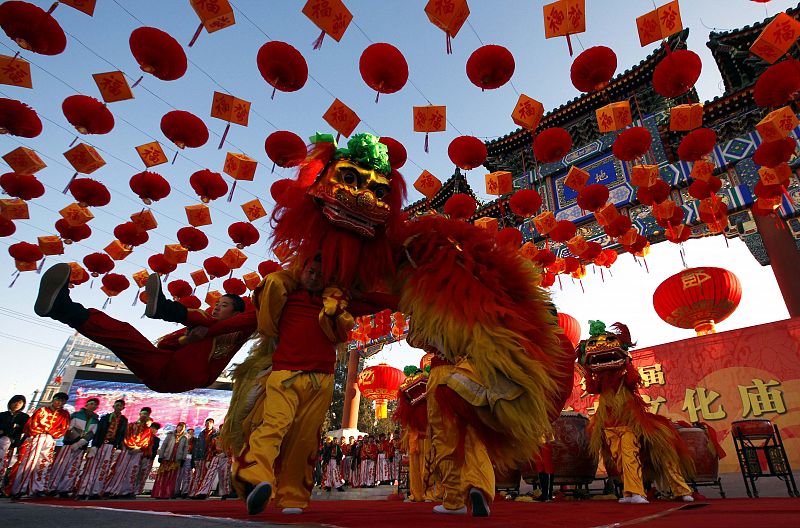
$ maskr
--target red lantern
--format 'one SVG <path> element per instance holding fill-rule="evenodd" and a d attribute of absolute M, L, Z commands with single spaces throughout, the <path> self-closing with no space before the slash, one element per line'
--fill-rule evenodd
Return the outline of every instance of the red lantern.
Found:
<path fill-rule="evenodd" d="M 398 141 L 388 136 L 384 136 L 380 138 L 379 142 L 387 146 L 390 166 L 395 170 L 399 170 L 405 163 L 407 159 L 407 153 L 405 147 Z"/>
<path fill-rule="evenodd" d="M 96 252 L 86 255 L 83 259 L 83 263 L 86 268 L 91 274 L 94 277 L 107 273 L 113 270 L 115 266 L 113 259 L 108 254 Z"/>
<path fill-rule="evenodd" d="M 177 268 L 177 264 L 170 261 L 162 254 L 158 253 L 151 256 L 148 260 L 148 264 L 152 271 L 160 275 L 166 275 L 172 272 Z"/>
<path fill-rule="evenodd" d="M 169 81 L 178 79 L 184 75 L 187 69 L 187 58 L 181 45 L 169 34 L 153 27 L 141 27 L 132 32 L 129 39 L 130 50 L 143 72 L 149 73 L 162 80 Z"/>
<path fill-rule="evenodd" d="M 700 202 L 698 209 L 700 220 L 706 223 L 714 223 L 719 221 L 722 219 L 727 218 L 727 211 L 728 213 L 727 205 L 721 200 L 715 198 L 711 198 Z"/>
<path fill-rule="evenodd" d="M 16 232 L 16 227 L 13 221 L 8 219 L 3 216 L 0 216 L 0 237 L 6 237 L 12 235 Z"/>
<path fill-rule="evenodd" d="M 679 145 L 678 154 L 679 158 L 683 161 L 697 161 L 707 154 L 711 152 L 717 140 L 717 136 L 713 129 L 706 128 L 698 128 L 685 136 Z"/>
<path fill-rule="evenodd" d="M 564 260 L 564 273 L 570 274 L 575 272 L 579 270 L 581 266 L 579 258 L 574 257 L 566 257 L 562 260 Z"/>
<path fill-rule="evenodd" d="M 614 219 L 609 222 L 604 228 L 605 233 L 612 238 L 618 238 L 631 229 L 632 225 L 632 222 L 628 216 L 624 215 L 617 215 Z"/>
<path fill-rule="evenodd" d="M 5 193 L 13 197 L 26 201 L 40 197 L 44 194 L 45 190 L 43 185 L 34 175 L 20 174 L 12 172 L 0 175 L 0 185 Z"/>
<path fill-rule="evenodd" d="M 789 161 L 796 148 L 796 140 L 792 137 L 788 137 L 760 144 L 751 158 L 755 164 L 764 167 L 773 168 L 784 163 Z"/>
<path fill-rule="evenodd" d="M 362 54 L 359 61 L 359 68 L 362 78 L 369 87 L 377 91 L 376 103 L 380 94 L 387 94 L 394 93 L 403 88 L 409 78 L 408 65 L 402 53 L 395 47 L 386 43 L 376 43 L 367 47 Z"/>
<path fill-rule="evenodd" d="M 561 220 L 556 223 L 556 226 L 548 233 L 551 239 L 557 242 L 565 242 L 570 239 L 575 235 L 577 228 L 571 221 L 565 220 Z"/>
<path fill-rule="evenodd" d="M 664 97 L 671 98 L 677 97 L 689 91 L 698 80 L 702 66 L 700 57 L 695 53 L 689 50 L 679 50 L 667 54 L 659 63 L 655 69 L 652 82 L 654 90 Z"/>
<path fill-rule="evenodd" d="M 273 88 L 272 97 L 274 98 L 275 90 L 286 92 L 295 92 L 304 86 L 308 77 L 308 66 L 303 56 L 296 48 L 284 42 L 272 41 L 263 45 L 259 50 L 257 56 L 257 66 L 262 76 Z"/>
<path fill-rule="evenodd" d="M 581 335 L 581 329 L 579 321 L 570 315 L 560 312 L 558 312 L 558 325 L 564 330 L 564 334 L 573 346 L 573 347 L 577 347 L 580 341 Z"/>
<path fill-rule="evenodd" d="M 674 225 L 667 229 L 666 236 L 669 241 L 676 244 L 681 244 L 689 239 L 691 235 L 691 228 L 684 224 L 678 223 L 680 224 Z"/>
<path fill-rule="evenodd" d="M 179 302 L 189 309 L 198 309 L 203 305 L 199 298 L 193 295 L 190 295 L 185 297 L 179 298 L 178 301 Z"/>
<path fill-rule="evenodd" d="M 547 272 L 543 272 L 542 275 L 541 284 L 540 284 L 542 288 L 548 288 L 554 285 L 556 278 L 554 273 Z"/>
<path fill-rule="evenodd" d="M 0 98 L 0 134 L 5 133 L 21 137 L 32 138 L 38 136 L 42 130 L 42 124 L 40 119 L 35 111 L 27 105 L 14 99 Z"/>
<path fill-rule="evenodd" d="M 599 184 L 592 184 L 583 188 L 579 193 L 577 199 L 578 206 L 582 209 L 593 212 L 605 205 L 609 197 L 609 189 L 605 185 Z"/>
<path fill-rule="evenodd" d="M 106 206 L 111 200 L 111 195 L 105 185 L 91 178 L 77 178 L 70 183 L 69 190 L 73 196 L 79 203 L 80 207 L 85 207 L 89 206 L 96 207 Z"/>
<path fill-rule="evenodd" d="M 38 245 L 25 242 L 19 242 L 9 246 L 8 251 L 10 256 L 17 261 L 28 263 L 34 263 L 42 259 L 44 255 Z"/>
<path fill-rule="evenodd" d="M 785 188 L 782 184 L 764 184 L 761 180 L 755 183 L 753 194 L 758 198 L 771 199 L 777 198 L 783 195 Z"/>
<path fill-rule="evenodd" d="M 477 203 L 473 197 L 463 193 L 458 193 L 450 197 L 445 203 L 444 208 L 444 212 L 452 218 L 458 220 L 466 220 L 474 214 L 477 208 Z"/>
<path fill-rule="evenodd" d="M 548 163 L 557 161 L 564 157 L 569 152 L 572 147 L 572 139 L 569 133 L 565 129 L 558 127 L 552 127 L 538 134 L 534 140 L 533 147 L 535 157 L 541 162 Z"/>
<path fill-rule="evenodd" d="M 66 219 L 62 218 L 55 223 L 55 228 L 66 245 L 75 242 L 79 242 L 91 236 L 92 231 L 88 224 L 73 226 L 68 223 Z"/>
<path fill-rule="evenodd" d="M 169 282 L 167 286 L 167 290 L 174 299 L 178 299 L 187 297 L 191 295 L 193 288 L 188 282 L 184 280 L 178 279 Z"/>
<path fill-rule="evenodd" d="M 150 239 L 147 231 L 140 229 L 137 225 L 132 222 L 126 222 L 115 226 L 113 233 L 117 240 L 124 245 L 131 247 L 135 247 L 145 243 Z"/>
<path fill-rule="evenodd" d="M 228 235 L 236 245 L 237 248 L 242 249 L 258 242 L 260 235 L 258 229 L 250 223 L 246 222 L 235 222 L 228 227 Z"/>
<path fill-rule="evenodd" d="M 505 227 L 496 233 L 496 238 L 495 238 L 497 246 L 510 248 L 516 250 L 522 245 L 523 237 L 519 229 L 512 227 Z"/>
<path fill-rule="evenodd" d="M 365 368 L 359 373 L 357 382 L 358 388 L 362 395 L 368 399 L 376 401 L 376 418 L 386 418 L 386 406 L 388 401 L 396 399 L 398 390 L 400 385 L 405 379 L 403 372 L 382 362 L 381 364 Z"/>
<path fill-rule="evenodd" d="M 580 54 L 575 60 L 571 66 L 570 75 L 573 85 L 581 92 L 592 92 L 605 88 L 609 81 L 613 76 L 617 67 L 617 57 L 613 50 L 604 46 L 596 46 L 587 49 Z"/>
<path fill-rule="evenodd" d="M 209 137 L 208 129 L 202 120 L 190 112 L 176 110 L 166 113 L 162 118 L 160 124 L 161 129 L 165 136 L 173 142 L 178 148 L 182 149 L 186 147 L 195 148 L 202 146 L 206 143 Z"/>
<path fill-rule="evenodd" d="M 108 273 L 101 280 L 104 291 L 111 297 L 115 296 L 129 288 L 130 282 L 128 278 L 122 274 L 112 273 Z"/>
<path fill-rule="evenodd" d="M 448 155 L 452 162 L 458 167 L 464 170 L 469 170 L 480 166 L 485 162 L 488 154 L 487 148 L 483 142 L 477 138 L 472 136 L 459 136 L 452 140 L 448 148 Z"/>
<path fill-rule="evenodd" d="M 754 88 L 753 96 L 757 105 L 763 107 L 778 107 L 786 105 L 800 89 L 800 62 L 790 56 L 788 59 L 771 66 L 759 76 Z"/>
<path fill-rule="evenodd" d="M 277 204 L 285 205 L 287 203 L 286 198 L 291 195 L 285 194 L 291 191 L 297 190 L 298 186 L 296 181 L 291 178 L 283 178 L 275 181 L 270 187 L 270 194 Z"/>
<path fill-rule="evenodd" d="M 612 149 L 615 157 L 623 161 L 632 161 L 645 155 L 649 149 L 652 142 L 652 137 L 649 131 L 643 127 L 633 127 L 622 132 L 616 139 L 613 144 Z"/>
<path fill-rule="evenodd" d="M 113 116 L 105 104 L 91 97 L 83 95 L 74 95 L 66 98 L 62 104 L 62 110 L 66 118 L 76 129 L 80 134 L 105 134 L 111 131 L 115 124 Z"/>
<path fill-rule="evenodd" d="M 517 215 L 528 218 L 534 216 L 538 211 L 542 204 L 542 198 L 536 190 L 532 189 L 521 189 L 514 193 L 509 200 L 509 205 L 512 211 Z"/>
<path fill-rule="evenodd" d="M 616 261 L 618 257 L 617 252 L 613 249 L 603 249 L 598 257 L 594 261 L 596 265 L 600 266 L 604 266 L 609 269 Z"/>
<path fill-rule="evenodd" d="M 219 257 L 208 257 L 203 264 L 204 268 L 208 274 L 212 279 L 225 276 L 231 271 L 229 266 Z"/>
<path fill-rule="evenodd" d="M 247 287 L 243 281 L 237 278 L 228 278 L 223 283 L 223 289 L 227 294 L 242 295 L 247 292 Z"/>
<path fill-rule="evenodd" d="M 661 203 L 668 198 L 671 188 L 665 181 L 658 179 L 655 184 L 649 187 L 641 187 L 637 189 L 636 198 L 641 204 L 651 206 Z"/>
<path fill-rule="evenodd" d="M 546 268 L 550 266 L 555 263 L 556 259 L 555 254 L 551 250 L 547 249 L 536 249 L 531 257 L 532 261 L 542 268 Z"/>
<path fill-rule="evenodd" d="M 265 150 L 269 158 L 276 165 L 283 168 L 293 167 L 303 161 L 307 153 L 307 147 L 304 141 L 295 133 L 288 131 L 277 131 L 270 134 L 265 141 Z"/>
<path fill-rule="evenodd" d="M 191 187 L 198 195 L 203 203 L 207 203 L 223 196 L 228 192 L 228 185 L 220 173 L 210 171 L 209 169 L 203 169 L 192 174 L 189 181 Z"/>
<path fill-rule="evenodd" d="M 170 186 L 166 179 L 154 172 L 144 171 L 131 177 L 129 184 L 132 191 L 140 197 L 145 204 L 150 205 L 153 201 L 157 201 L 169 195 L 171 190 Z"/>
<path fill-rule="evenodd" d="M 663 281 L 654 292 L 653 303 L 657 314 L 667 323 L 678 328 L 695 329 L 699 336 L 715 332 L 714 325 L 730 316 L 739 304 L 742 293 L 741 283 L 733 273 L 725 269 L 713 267 L 687 268 Z"/>
<path fill-rule="evenodd" d="M 284 268 L 277 262 L 272 260 L 262 261 L 258 266 L 258 271 L 261 276 L 264 277 L 276 271 L 280 271 Z"/>
<path fill-rule="evenodd" d="M 515 63 L 514 58 L 510 51 L 503 46 L 495 45 L 484 45 L 473 52 L 466 63 L 466 73 L 471 82 L 483 90 L 500 88 L 510 80 L 515 70 Z"/>
<path fill-rule="evenodd" d="M 185 227 L 178 230 L 177 237 L 180 244 L 189 251 L 200 251 L 204 249 L 208 246 L 209 241 L 206 235 L 200 230 L 194 227 Z"/>
<path fill-rule="evenodd" d="M 672 213 L 669 217 L 657 217 L 656 222 L 658 225 L 668 230 L 671 226 L 676 226 L 682 223 L 684 218 L 685 212 L 681 207 L 675 207 Z"/>
<path fill-rule="evenodd" d="M 57 55 L 64 51 L 66 44 L 66 37 L 58 22 L 47 12 L 36 6 L 27 2 L 19 1 L 8 1 L 0 5 L 0 25 L 7 35 L 23 49 L 45 55 Z"/>
<path fill-rule="evenodd" d="M 712 195 L 716 194 L 720 189 L 722 184 L 721 179 L 715 176 L 711 176 L 706 180 L 694 180 L 688 189 L 689 194 L 694 198 L 702 200 L 708 198 Z"/>

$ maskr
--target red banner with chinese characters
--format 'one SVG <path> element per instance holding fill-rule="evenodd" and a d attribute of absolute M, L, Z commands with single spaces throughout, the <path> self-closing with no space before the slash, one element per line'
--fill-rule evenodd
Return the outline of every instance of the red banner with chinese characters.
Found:
<path fill-rule="evenodd" d="M 778 425 L 791 465 L 800 468 L 800 317 L 767 324 L 691 338 L 680 341 L 632 351 L 633 362 L 640 372 L 643 382 L 642 394 L 652 410 L 673 420 L 703 421 L 715 428 L 721 444 L 728 456 L 720 461 L 720 472 L 738 472 L 739 468 L 730 430 L 731 422 L 744 419 L 767 419 Z M 595 412 L 597 397 L 587 394 L 581 376 L 576 371 L 574 388 L 565 408 L 590 415 Z"/>

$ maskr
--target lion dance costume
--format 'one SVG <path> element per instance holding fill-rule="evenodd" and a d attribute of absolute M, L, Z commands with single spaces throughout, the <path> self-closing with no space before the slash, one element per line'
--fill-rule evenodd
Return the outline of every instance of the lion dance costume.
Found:
<path fill-rule="evenodd" d="M 692 491 L 687 485 L 683 475 L 691 476 L 694 471 L 692 459 L 685 444 L 668 418 L 651 413 L 639 392 L 641 378 L 627 350 L 633 346 L 628 328 L 624 324 L 615 323 L 609 332 L 601 321 L 590 321 L 590 338 L 580 342 L 578 362 L 585 375 L 587 392 L 599 395 L 597 410 L 592 418 L 590 448 L 598 456 L 602 451 L 621 474 L 624 488 L 621 503 L 646 503 L 642 474 L 652 473 L 656 480 L 671 488 L 672 494 L 687 502 L 692 502 Z"/>

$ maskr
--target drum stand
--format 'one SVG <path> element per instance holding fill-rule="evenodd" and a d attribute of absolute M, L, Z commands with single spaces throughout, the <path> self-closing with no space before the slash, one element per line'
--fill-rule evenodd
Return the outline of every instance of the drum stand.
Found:
<path fill-rule="evenodd" d="M 748 497 L 759 497 L 756 482 L 760 477 L 777 477 L 785 482 L 789 496 L 800 497 L 792 472 L 777 425 L 770 424 L 768 420 L 762 420 L 769 425 L 756 431 L 748 430 L 744 426 L 748 421 L 733 422 L 732 434 L 743 479 Z M 741 428 L 736 424 L 744 424 Z"/>

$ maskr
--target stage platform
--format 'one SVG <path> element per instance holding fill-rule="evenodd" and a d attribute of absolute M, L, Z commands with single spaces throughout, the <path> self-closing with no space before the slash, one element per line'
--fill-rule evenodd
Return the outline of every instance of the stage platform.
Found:
<path fill-rule="evenodd" d="M 510 501 L 496 501 L 492 506 L 492 515 L 488 519 L 434 514 L 431 503 L 409 503 L 387 500 L 338 500 L 313 502 L 303 515 L 285 516 L 277 508 L 271 507 L 259 516 L 248 516 L 241 501 L 193 500 L 161 501 L 140 498 L 126 501 L 78 501 L 49 499 L 0 500 L 0 516 L 7 526 L 28 527 L 56 526 L 61 527 L 99 525 L 120 528 L 136 527 L 197 528 L 252 525 L 269 526 L 366 528 L 375 527 L 462 527 L 469 526 L 494 527 L 532 526 L 555 527 L 592 527 L 621 526 L 726 528 L 767 526 L 772 527 L 797 526 L 800 518 L 800 498 L 725 499 L 711 499 L 688 504 L 675 502 L 659 501 L 644 505 L 621 505 L 613 501 L 590 500 L 542 504 Z"/>

